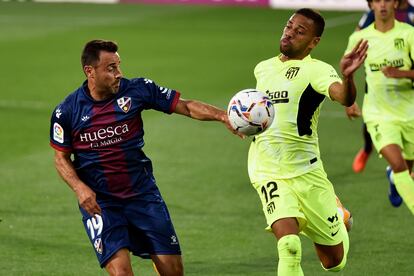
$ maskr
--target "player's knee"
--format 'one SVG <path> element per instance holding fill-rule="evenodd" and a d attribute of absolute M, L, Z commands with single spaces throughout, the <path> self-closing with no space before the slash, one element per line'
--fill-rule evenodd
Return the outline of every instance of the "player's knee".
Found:
<path fill-rule="evenodd" d="M 169 275 L 179 276 L 183 276 L 184 274 L 183 270 L 183 266 L 182 262 L 176 262 L 178 263 L 174 263 L 171 267 L 171 274 Z"/>
<path fill-rule="evenodd" d="M 327 271 L 332 272 L 338 272 L 342 270 L 345 267 L 347 258 L 344 254 L 342 257 L 343 258 L 338 258 L 335 256 L 334 256 L 327 261 L 325 261 L 322 263 L 322 267 Z"/>
<path fill-rule="evenodd" d="M 284 236 L 278 240 L 278 249 L 279 257 L 280 259 L 284 258 L 289 259 L 295 259 L 295 260 L 300 262 L 301 258 L 302 251 L 301 250 L 301 243 L 300 239 L 298 235 L 291 234 L 289 235 Z"/>
<path fill-rule="evenodd" d="M 108 270 L 109 275 L 114 276 L 132 276 L 133 274 L 132 270 L 130 267 L 126 266 L 110 266 L 112 267 L 107 267 L 107 272 Z"/>
<path fill-rule="evenodd" d="M 154 267 L 158 275 L 165 276 L 183 276 L 184 274 L 184 272 L 183 265 L 181 260 L 182 259 L 178 260 L 171 261 L 167 263 L 158 263 L 158 267 L 157 265 L 154 265 Z"/>
<path fill-rule="evenodd" d="M 342 244 L 342 246 L 343 250 L 338 251 L 332 254 L 329 254 L 329 256 L 325 256 L 325 258 L 321 258 L 321 264 L 323 268 L 327 271 L 334 272 L 338 272 L 342 270 L 345 266 L 346 264 L 348 248 L 347 247 L 347 242 L 345 239 Z"/>

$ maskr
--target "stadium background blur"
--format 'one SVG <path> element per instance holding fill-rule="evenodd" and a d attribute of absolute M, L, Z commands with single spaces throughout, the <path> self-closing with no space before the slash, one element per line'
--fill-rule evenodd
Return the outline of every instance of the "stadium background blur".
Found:
<path fill-rule="evenodd" d="M 0 275 L 107 275 L 99 267 L 83 229 L 73 193 L 58 176 L 53 165 L 53 154 L 49 144 L 49 121 L 52 108 L 83 81 L 79 55 L 85 42 L 95 38 L 113 39 L 119 43 L 123 71 L 126 77 L 144 76 L 155 80 L 158 84 L 180 90 L 185 98 L 195 98 L 226 108 L 228 101 L 236 91 L 256 86 L 252 70 L 259 61 L 275 55 L 283 26 L 297 4 L 316 3 L 318 8 L 328 8 L 329 1 L 292 1 L 275 1 L 275 3 L 290 2 L 291 9 L 270 9 L 261 3 L 239 2 L 240 6 L 231 6 L 229 1 L 220 5 L 208 5 L 199 1 L 198 5 L 122 4 L 104 5 L 88 3 L 41 3 L 12 1 L 0 2 L 0 44 L 2 65 L 0 83 L 0 148 Z M 264 231 L 265 223 L 257 196 L 249 183 L 246 166 L 247 152 L 250 139 L 242 140 L 228 133 L 220 124 L 201 123 L 174 115 L 170 116 L 148 110 L 144 115 L 146 152 L 153 160 L 158 184 L 169 206 L 182 246 L 186 275 L 252 275 L 263 276 L 275 274 L 276 254 L 273 237 Z M 361 120 L 350 122 L 340 106 L 326 101 L 321 114 L 319 129 L 322 160 L 338 195 L 354 216 L 354 228 L 350 234 L 351 244 L 348 265 L 339 275 L 413 275 L 413 219 L 405 205 L 395 210 L 388 202 L 384 160 L 372 158 L 363 174 L 355 175 L 351 168 L 354 153 L 359 149 Z M 356 5 L 349 11 L 321 11 L 327 22 L 325 33 L 313 56 L 336 66 L 366 4 L 364 0 L 344 1 Z M 311 246 L 304 245 L 302 266 L 307 275 L 321 275 L 322 271 Z M 150 262 L 133 257 L 134 272 L 138 275 L 155 275 Z M 359 104 L 363 94 L 363 73 L 361 69 L 356 77 L 359 89 Z"/>

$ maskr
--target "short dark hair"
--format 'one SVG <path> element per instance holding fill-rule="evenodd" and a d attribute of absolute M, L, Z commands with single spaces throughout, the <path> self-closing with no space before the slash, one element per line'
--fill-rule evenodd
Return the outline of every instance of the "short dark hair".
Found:
<path fill-rule="evenodd" d="M 321 14 L 318 12 L 312 9 L 307 8 L 303 8 L 296 11 L 295 14 L 299 14 L 304 16 L 310 19 L 314 22 L 315 31 L 315 35 L 318 37 L 321 37 L 324 30 L 325 25 L 325 21 Z"/>
<path fill-rule="evenodd" d="M 113 53 L 117 52 L 118 48 L 118 46 L 115 41 L 103 40 L 93 40 L 88 42 L 87 42 L 83 49 L 81 57 L 81 63 L 83 68 L 86 65 L 96 65 L 97 62 L 99 62 L 99 57 L 100 51 L 104 51 Z"/>

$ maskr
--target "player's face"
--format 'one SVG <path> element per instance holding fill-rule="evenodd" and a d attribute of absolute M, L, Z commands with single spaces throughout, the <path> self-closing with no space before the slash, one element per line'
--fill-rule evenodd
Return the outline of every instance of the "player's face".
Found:
<path fill-rule="evenodd" d="M 283 31 L 282 36 L 280 40 L 280 50 L 282 54 L 290 58 L 302 58 L 308 55 L 312 49 L 316 46 L 320 39 L 320 38 L 315 36 L 314 25 L 314 21 L 302 15 L 298 14 L 294 14 L 288 21 Z"/>
<path fill-rule="evenodd" d="M 122 73 L 120 67 L 120 58 L 117 52 L 113 53 L 104 51 L 101 51 L 99 57 L 99 61 L 96 65 L 91 67 L 90 75 L 88 75 L 88 79 L 91 79 L 94 83 L 97 91 L 105 93 L 110 93 L 114 94 L 118 92 L 120 84 L 120 81 L 122 77 Z"/>
<path fill-rule="evenodd" d="M 394 19 L 394 11 L 398 6 L 398 1 L 396 0 L 373 0 L 371 4 L 371 8 L 374 12 L 375 18 L 380 20 L 385 21 L 392 19 Z"/>

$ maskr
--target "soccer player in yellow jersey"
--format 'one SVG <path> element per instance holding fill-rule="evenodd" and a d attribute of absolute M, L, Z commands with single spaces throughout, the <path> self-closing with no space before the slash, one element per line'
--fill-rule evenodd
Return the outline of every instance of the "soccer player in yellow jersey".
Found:
<path fill-rule="evenodd" d="M 260 196 L 269 229 L 273 232 L 277 240 L 279 260 L 278 265 L 278 276 L 304 275 L 301 268 L 301 242 L 298 234 L 303 233 L 313 241 L 323 268 L 329 271 L 339 271 L 345 266 L 349 243 L 348 235 L 337 208 L 335 191 L 324 170 L 319 151 L 317 129 L 318 118 L 322 102 L 327 97 L 346 106 L 352 105 L 356 96 L 353 74 L 366 58 L 367 45 L 366 41 L 360 41 L 351 52 L 342 58 L 340 64 L 342 80 L 331 65 L 311 57 L 310 53 L 319 43 L 325 25 L 323 17 L 312 9 L 299 9 L 291 16 L 284 29 L 280 42 L 280 55 L 259 63 L 254 71 L 257 82 L 257 89 L 266 92 L 274 104 L 276 118 L 268 130 L 254 138 L 249 151 L 248 166 L 250 180 Z"/>
<path fill-rule="evenodd" d="M 402 203 L 399 194 L 412 213 L 414 213 L 414 180 L 409 176 L 412 169 L 414 157 L 414 90 L 413 86 L 414 74 L 413 66 L 414 46 L 414 28 L 408 24 L 396 21 L 395 16 L 395 9 L 398 5 L 398 0 L 371 0 L 371 7 L 375 15 L 375 22 L 364 29 L 354 33 L 350 36 L 347 51 L 351 50 L 360 38 L 367 39 L 370 46 L 365 64 L 365 68 L 367 87 L 367 92 L 364 97 L 363 108 L 363 117 L 376 149 L 389 163 L 391 170 L 387 171 L 390 181 L 390 191 L 389 198 L 392 204 L 397 207 Z"/>

